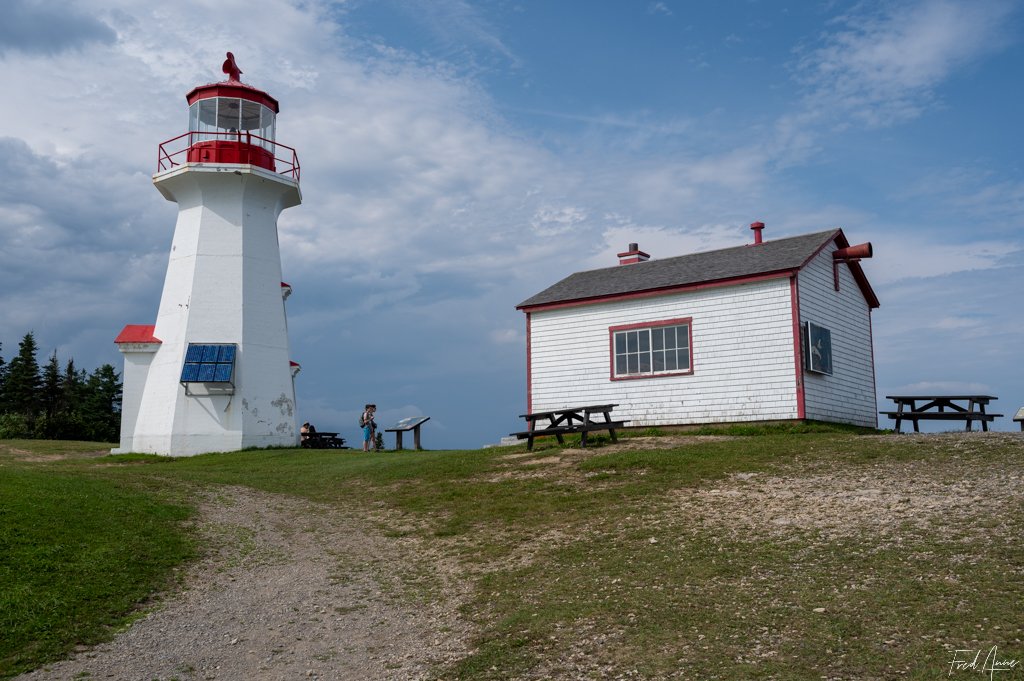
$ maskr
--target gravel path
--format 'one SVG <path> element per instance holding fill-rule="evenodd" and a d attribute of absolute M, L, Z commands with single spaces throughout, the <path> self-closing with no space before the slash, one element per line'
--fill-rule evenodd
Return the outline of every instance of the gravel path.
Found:
<path fill-rule="evenodd" d="M 19 681 L 34 681 L 81 678 L 149 681 L 317 679 L 426 679 L 430 666 L 463 656 L 468 633 L 455 612 L 458 595 L 446 586 L 445 568 L 420 556 L 417 539 L 389 539 L 372 532 L 365 522 L 342 516 L 337 510 L 288 497 L 235 487 L 214 489 L 200 504 L 199 530 L 204 544 L 213 548 L 184 575 L 182 590 L 106 644 L 79 652 L 72 658 L 17 677 Z"/>

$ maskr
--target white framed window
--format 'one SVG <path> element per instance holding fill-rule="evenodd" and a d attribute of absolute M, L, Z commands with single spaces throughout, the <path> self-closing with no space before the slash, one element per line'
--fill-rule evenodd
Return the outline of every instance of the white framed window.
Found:
<path fill-rule="evenodd" d="M 609 327 L 610 342 L 611 380 L 618 380 L 689 374 L 693 373 L 692 352 L 692 318 L 676 319 Z"/>

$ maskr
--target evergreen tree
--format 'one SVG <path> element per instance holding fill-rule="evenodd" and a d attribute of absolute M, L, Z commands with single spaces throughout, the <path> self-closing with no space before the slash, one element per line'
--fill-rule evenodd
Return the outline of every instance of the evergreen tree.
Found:
<path fill-rule="evenodd" d="M 81 415 L 87 439 L 103 442 L 114 442 L 119 438 L 122 385 L 119 375 L 111 364 L 105 364 L 90 375 L 86 381 Z"/>
<path fill-rule="evenodd" d="M 40 412 L 41 402 L 41 381 L 38 363 L 36 358 L 37 348 L 33 333 L 29 332 L 24 337 L 19 345 L 18 355 L 12 359 L 7 367 L 6 378 L 4 382 L 2 399 L 3 411 L 23 416 L 30 421 Z"/>
<path fill-rule="evenodd" d="M 66 413 L 73 413 L 78 411 L 80 403 L 83 397 L 83 391 L 87 378 L 85 370 L 77 370 L 73 358 L 69 358 L 63 373 L 63 380 L 59 408 L 60 411 Z"/>
<path fill-rule="evenodd" d="M 119 438 L 122 391 L 121 377 L 111 364 L 105 364 L 91 373 L 76 367 L 73 359 L 69 359 L 62 373 L 55 350 L 43 368 L 37 362 L 38 347 L 33 333 L 29 332 L 22 338 L 17 356 L 6 362 L 0 356 L 0 438 L 21 438 L 40 437 L 114 442 Z"/>
<path fill-rule="evenodd" d="M 85 370 L 77 370 L 73 358 L 69 358 L 62 376 L 62 383 L 56 412 L 50 433 L 51 437 L 62 439 L 84 440 L 89 439 L 84 425 L 82 416 L 86 385 L 88 376 Z"/>
<path fill-rule="evenodd" d="M 63 379 L 58 362 L 56 350 L 54 351 L 42 372 L 41 400 L 43 412 L 48 420 L 52 420 L 58 412 L 63 388 Z"/>
<path fill-rule="evenodd" d="M 0 414 L 4 411 L 3 399 L 5 380 L 6 380 L 7 368 L 6 364 L 3 359 L 2 355 L 0 355 Z M 0 343 L 0 351 L 2 351 L 2 343 Z"/>

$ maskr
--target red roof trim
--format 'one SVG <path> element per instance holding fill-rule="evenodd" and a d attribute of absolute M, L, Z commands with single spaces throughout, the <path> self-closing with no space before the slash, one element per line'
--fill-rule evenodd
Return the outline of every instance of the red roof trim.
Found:
<path fill-rule="evenodd" d="M 156 325 L 126 325 L 117 337 L 114 342 L 118 344 L 123 343 L 162 343 L 162 341 L 152 336 Z"/>
<path fill-rule="evenodd" d="M 517 306 L 517 308 L 527 312 L 534 311 L 542 311 L 608 302 L 666 295 L 708 288 L 714 288 L 756 282 L 790 276 L 798 270 L 787 269 L 774 272 L 756 275 L 750 275 L 714 281 L 672 286 L 642 291 L 587 298 L 529 306 Z"/>
<path fill-rule="evenodd" d="M 277 100 L 267 93 L 239 82 L 228 82 L 214 83 L 195 87 L 186 96 L 187 101 L 190 106 L 199 100 L 217 97 L 239 98 L 260 103 L 272 109 L 275 114 L 279 113 L 279 104 Z"/>
<path fill-rule="evenodd" d="M 825 249 L 829 243 L 834 243 L 841 248 L 849 245 L 841 229 L 837 228 L 829 239 L 825 240 L 821 244 L 814 252 L 805 259 L 798 269 L 802 270 L 805 267 Z"/>

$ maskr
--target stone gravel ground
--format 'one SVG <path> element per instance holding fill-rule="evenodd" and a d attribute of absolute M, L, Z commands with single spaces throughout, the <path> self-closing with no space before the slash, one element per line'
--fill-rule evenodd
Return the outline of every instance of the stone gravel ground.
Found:
<path fill-rule="evenodd" d="M 217 489 L 200 503 L 199 533 L 208 553 L 183 576 L 184 592 L 172 596 L 106 644 L 76 653 L 72 658 L 17 677 L 19 681 L 63 680 L 76 678 L 139 681 L 346 679 L 424 679 L 430 667 L 462 656 L 468 635 L 455 610 L 459 594 L 409 593 L 404 575 L 437 567 L 421 563 L 416 539 L 388 539 L 372 532 L 364 522 L 345 517 L 333 509 L 292 498 L 234 487 Z M 440 568 L 433 582 L 443 586 L 445 569 Z"/>

